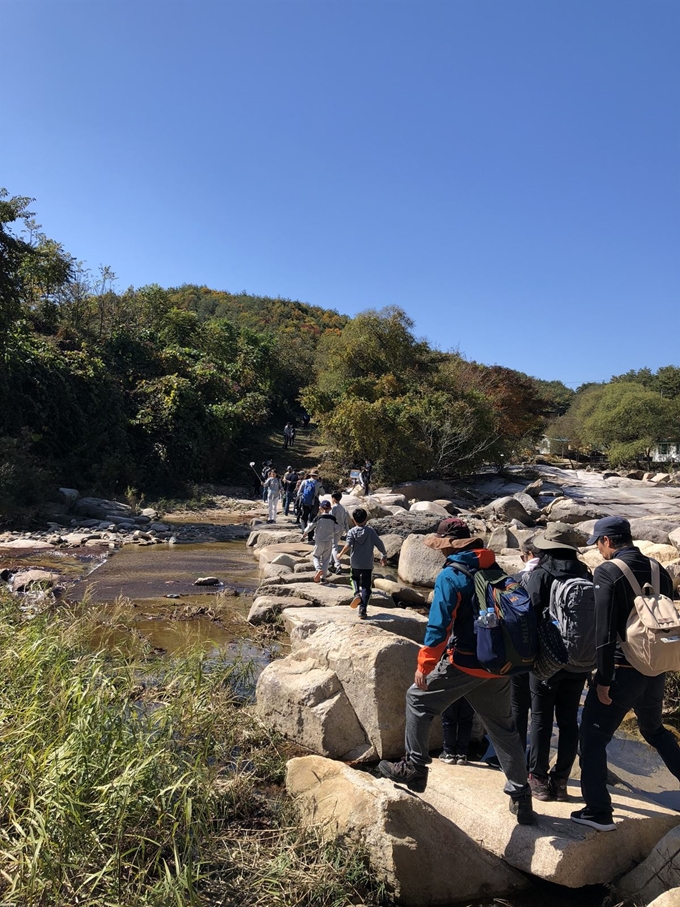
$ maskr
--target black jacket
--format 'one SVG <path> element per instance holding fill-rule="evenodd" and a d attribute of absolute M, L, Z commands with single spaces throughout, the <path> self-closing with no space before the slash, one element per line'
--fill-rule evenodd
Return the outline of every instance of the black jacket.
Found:
<path fill-rule="evenodd" d="M 606 687 L 612 683 L 616 665 L 629 665 L 618 643 L 618 637 L 625 640 L 627 620 L 634 605 L 635 594 L 620 569 L 608 560 L 597 567 L 594 574 L 597 651 L 597 672 L 595 676 L 595 682 Z M 651 581 L 650 559 L 644 555 L 634 545 L 616 551 L 616 557 L 624 561 L 630 568 L 641 585 Z M 673 583 L 667 571 L 661 565 L 660 570 L 660 592 L 673 598 Z"/>
<path fill-rule="evenodd" d="M 555 549 L 555 553 L 545 555 L 538 566 L 528 575 L 523 584 L 529 595 L 538 620 L 541 620 L 550 603 L 550 591 L 554 581 L 575 578 L 592 579 L 591 575 L 586 565 L 578 560 L 576 552 L 569 549 Z"/>

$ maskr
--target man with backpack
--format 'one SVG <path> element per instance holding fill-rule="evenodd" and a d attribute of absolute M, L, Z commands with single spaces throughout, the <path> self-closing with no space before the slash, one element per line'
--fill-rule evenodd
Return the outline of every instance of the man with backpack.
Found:
<path fill-rule="evenodd" d="M 423 646 L 420 651 L 414 681 L 406 696 L 405 756 L 398 762 L 381 761 L 378 767 L 380 774 L 415 791 L 423 791 L 427 785 L 429 756 L 428 747 L 432 719 L 464 695 L 484 723 L 506 777 L 505 792 L 510 795 L 510 809 L 516 816 L 519 824 L 530 825 L 536 822 L 528 780 L 525 754 L 511 715 L 509 677 L 491 673 L 483 667 L 478 657 L 474 619 L 480 610 L 475 591 L 475 575 L 477 571 L 498 570 L 493 551 L 484 548 L 482 539 L 471 535 L 468 526 L 456 517 L 441 521 L 436 536 L 427 536 L 426 545 L 442 552 L 447 561 L 437 578 Z"/>
<path fill-rule="evenodd" d="M 610 516 L 596 521 L 588 545 L 595 544 L 605 561 L 594 571 L 594 585 L 597 669 L 588 692 L 582 716 L 580 735 L 581 749 L 581 787 L 585 807 L 570 814 L 573 821 L 604 832 L 614 830 L 611 798 L 607 788 L 607 746 L 629 710 L 633 708 L 642 737 L 655 748 L 672 774 L 680 780 L 680 749 L 673 734 L 662 724 L 662 709 L 666 670 L 678 670 L 680 666 L 680 613 L 672 601 L 673 585 L 667 571 L 634 547 L 629 522 L 622 517 Z M 648 632 L 644 622 L 664 611 L 666 631 Z M 641 637 L 647 642 L 640 646 Z"/>
<path fill-rule="evenodd" d="M 528 763 L 530 784 L 533 796 L 539 800 L 568 801 L 567 783 L 578 751 L 578 711 L 582 692 L 589 675 L 595 665 L 595 621 L 592 577 L 586 565 L 579 561 L 577 548 L 573 544 L 572 528 L 566 524 L 555 522 L 533 538 L 532 544 L 542 555 L 540 562 L 522 582 L 530 596 L 538 621 L 551 620 L 558 625 L 569 656 L 569 663 L 547 680 L 542 680 L 533 672 L 528 676 L 531 699 L 531 725 Z M 557 756 L 553 769 L 549 774 L 550 744 L 555 716 L 559 732 Z"/>
<path fill-rule="evenodd" d="M 288 466 L 282 478 L 282 482 L 284 491 L 284 515 L 288 517 L 290 508 L 294 503 L 295 495 L 295 491 L 298 481 L 298 474 L 293 470 L 292 466 Z"/>
<path fill-rule="evenodd" d="M 318 513 L 319 507 L 319 499 L 324 490 L 316 470 L 311 470 L 305 480 L 301 483 L 299 491 L 301 503 L 301 523 L 303 531 L 311 523 Z M 310 536 L 311 542 L 314 536 Z"/>

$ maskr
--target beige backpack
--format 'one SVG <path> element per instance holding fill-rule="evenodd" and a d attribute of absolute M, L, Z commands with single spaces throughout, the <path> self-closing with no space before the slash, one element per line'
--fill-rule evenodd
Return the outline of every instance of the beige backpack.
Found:
<path fill-rule="evenodd" d="M 651 574 L 651 583 L 647 583 L 642 587 L 627 564 L 619 559 L 612 559 L 611 563 L 616 564 L 628 581 L 635 595 L 634 607 L 628 619 L 626 629 L 626 641 L 620 641 L 621 647 L 626 658 L 633 667 L 645 676 L 656 676 L 664 672 L 680 670 L 680 605 L 660 592 L 660 571 L 658 562 L 650 558 Z"/>

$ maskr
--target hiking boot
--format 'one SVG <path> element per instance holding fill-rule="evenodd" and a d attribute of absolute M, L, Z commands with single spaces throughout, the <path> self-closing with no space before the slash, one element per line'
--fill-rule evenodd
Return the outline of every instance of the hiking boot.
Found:
<path fill-rule="evenodd" d="M 456 764 L 461 765 L 465 765 L 468 763 L 468 759 L 466 755 L 459 754 L 456 758 Z"/>
<path fill-rule="evenodd" d="M 616 825 L 613 823 L 611 814 L 599 814 L 590 812 L 587 807 L 581 809 L 571 813 L 571 820 L 578 824 L 584 825 L 601 832 L 607 832 L 616 830 Z"/>
<path fill-rule="evenodd" d="M 395 783 L 404 784 L 411 790 L 415 792 L 423 792 L 427 786 L 428 774 L 428 767 L 416 767 L 407 757 L 403 757 L 401 761 L 397 762 L 381 761 L 378 765 L 378 770 L 381 775 Z"/>
<path fill-rule="evenodd" d="M 544 778 L 536 775 L 530 774 L 528 779 L 532 794 L 537 800 L 544 801 L 550 801 L 554 799 L 554 796 L 549 781 L 548 776 Z"/>
<path fill-rule="evenodd" d="M 438 758 L 445 764 L 452 765 L 457 763 L 457 756 L 446 751 L 443 751 Z"/>
<path fill-rule="evenodd" d="M 355 609 L 359 607 L 362 603 L 362 599 L 360 595 L 356 594 L 350 603 L 350 608 Z"/>
<path fill-rule="evenodd" d="M 532 807 L 532 795 L 529 793 L 516 798 L 511 798 L 509 805 L 510 812 L 517 816 L 517 824 L 524 825 L 534 825 L 538 822 Z"/>
<path fill-rule="evenodd" d="M 549 781 L 549 786 L 555 800 L 561 802 L 567 802 L 570 800 L 568 792 L 568 782 L 566 778 L 559 778 L 551 774 Z"/>

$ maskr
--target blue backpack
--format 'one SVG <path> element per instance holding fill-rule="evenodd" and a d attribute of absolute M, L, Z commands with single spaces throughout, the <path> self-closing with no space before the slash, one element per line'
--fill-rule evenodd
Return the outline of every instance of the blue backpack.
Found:
<path fill-rule="evenodd" d="M 449 565 L 454 569 L 460 571 L 473 580 L 475 587 L 473 602 L 475 613 L 476 653 L 480 666 L 491 674 L 505 676 L 528 672 L 532 669 L 538 650 L 538 640 L 536 616 L 528 594 L 522 585 L 503 572 L 499 567 L 471 570 L 457 563 Z M 480 624 L 479 616 L 482 609 L 493 615 L 487 627 Z"/>
<path fill-rule="evenodd" d="M 314 503 L 316 495 L 316 481 L 311 478 L 307 478 L 303 483 L 301 487 L 301 497 L 302 503 L 306 506 L 312 506 Z"/>

